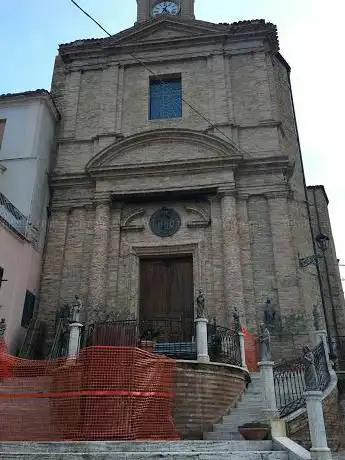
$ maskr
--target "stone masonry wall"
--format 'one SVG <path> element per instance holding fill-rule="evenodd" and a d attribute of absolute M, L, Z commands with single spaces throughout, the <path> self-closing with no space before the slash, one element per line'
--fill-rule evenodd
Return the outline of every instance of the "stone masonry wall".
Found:
<path fill-rule="evenodd" d="M 341 336 L 345 336 L 345 308 L 344 295 L 341 281 L 336 252 L 328 209 L 328 199 L 325 193 L 323 186 L 313 186 L 308 188 L 308 197 L 311 204 L 311 212 L 313 232 L 315 236 L 322 232 L 330 238 L 330 242 L 328 250 L 324 253 L 324 257 L 319 260 L 320 273 L 322 286 L 324 294 L 327 318 L 330 329 L 333 336 L 337 335 Z M 319 248 L 317 253 L 322 254 Z"/>

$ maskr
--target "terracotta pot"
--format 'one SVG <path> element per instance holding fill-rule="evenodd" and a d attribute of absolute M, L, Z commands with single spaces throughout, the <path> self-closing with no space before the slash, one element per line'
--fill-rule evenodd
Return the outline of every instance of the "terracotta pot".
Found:
<path fill-rule="evenodd" d="M 269 432 L 269 428 L 262 427 L 244 428 L 239 427 L 239 431 L 243 438 L 246 440 L 252 441 L 257 440 L 263 440 L 267 439 Z"/>

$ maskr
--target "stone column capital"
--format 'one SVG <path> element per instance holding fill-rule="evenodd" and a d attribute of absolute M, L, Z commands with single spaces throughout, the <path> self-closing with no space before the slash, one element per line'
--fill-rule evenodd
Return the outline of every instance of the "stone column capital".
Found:
<path fill-rule="evenodd" d="M 218 195 L 222 198 L 227 197 L 231 197 L 235 198 L 236 194 L 236 191 L 234 186 L 223 186 L 218 188 Z"/>
<path fill-rule="evenodd" d="M 95 193 L 94 198 L 94 202 L 95 206 L 102 205 L 110 205 L 110 204 L 112 200 L 111 194 L 106 192 L 107 193 L 102 192 L 104 193 Z"/>
<path fill-rule="evenodd" d="M 200 323 L 204 323 L 208 324 L 208 322 L 209 322 L 207 318 L 201 317 L 200 318 L 196 318 L 194 321 L 196 324 Z"/>
<path fill-rule="evenodd" d="M 242 192 L 237 192 L 237 194 L 236 195 L 239 200 L 247 201 L 248 200 L 250 195 L 248 193 Z"/>

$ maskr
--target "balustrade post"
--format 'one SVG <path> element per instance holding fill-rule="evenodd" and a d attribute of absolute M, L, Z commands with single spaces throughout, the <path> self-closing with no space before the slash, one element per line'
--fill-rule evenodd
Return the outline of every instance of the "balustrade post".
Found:
<path fill-rule="evenodd" d="M 260 380 L 262 392 L 263 399 L 265 407 L 264 412 L 270 420 L 275 418 L 279 415 L 276 401 L 273 370 L 274 366 L 274 361 L 262 361 L 258 363 L 260 370 Z"/>
<path fill-rule="evenodd" d="M 331 460 L 332 458 L 331 452 L 327 444 L 327 440 L 322 403 L 323 392 L 319 391 L 308 391 L 305 393 L 308 417 L 310 435 L 311 437 L 312 447 L 310 451 L 312 460 Z"/>
<path fill-rule="evenodd" d="M 74 322 L 70 324 L 70 334 L 69 338 L 68 355 L 69 358 L 75 358 L 76 356 L 79 352 L 80 348 L 81 330 L 83 326 L 80 322 Z"/>
<path fill-rule="evenodd" d="M 196 335 L 197 355 L 197 359 L 199 362 L 206 363 L 210 362 L 208 350 L 208 338 L 207 329 L 208 319 L 201 317 L 195 319 L 196 329 Z"/>
<path fill-rule="evenodd" d="M 246 369 L 248 369 L 246 364 L 245 345 L 244 333 L 240 331 L 237 333 L 239 337 L 240 350 L 241 356 L 241 366 Z"/>

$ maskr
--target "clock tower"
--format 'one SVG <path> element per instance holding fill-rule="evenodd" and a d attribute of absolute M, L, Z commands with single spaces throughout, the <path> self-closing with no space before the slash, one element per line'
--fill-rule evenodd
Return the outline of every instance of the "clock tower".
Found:
<path fill-rule="evenodd" d="M 169 15 L 176 16 L 180 17 L 184 19 L 195 19 L 194 12 L 194 4 L 195 0 L 137 0 L 137 22 L 143 22 L 155 17 L 162 15 Z"/>

